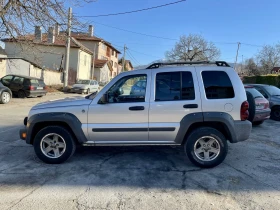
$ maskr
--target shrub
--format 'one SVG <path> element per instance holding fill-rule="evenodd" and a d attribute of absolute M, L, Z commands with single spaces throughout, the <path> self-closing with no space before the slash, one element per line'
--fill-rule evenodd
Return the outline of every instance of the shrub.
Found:
<path fill-rule="evenodd" d="M 244 76 L 243 81 L 243 83 L 248 84 L 266 84 L 275 86 L 280 87 L 280 75 L 268 74 L 270 75 L 253 76 Z"/>

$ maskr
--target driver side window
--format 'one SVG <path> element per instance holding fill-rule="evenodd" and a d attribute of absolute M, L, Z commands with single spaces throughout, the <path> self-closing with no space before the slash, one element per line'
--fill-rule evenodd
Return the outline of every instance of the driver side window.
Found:
<path fill-rule="evenodd" d="M 147 79 L 147 75 L 133 75 L 131 76 L 123 77 L 112 86 L 108 91 L 108 102 L 111 103 L 128 103 L 141 102 L 145 102 L 146 88 L 145 84 L 145 87 L 139 87 L 139 84 L 146 83 Z"/>

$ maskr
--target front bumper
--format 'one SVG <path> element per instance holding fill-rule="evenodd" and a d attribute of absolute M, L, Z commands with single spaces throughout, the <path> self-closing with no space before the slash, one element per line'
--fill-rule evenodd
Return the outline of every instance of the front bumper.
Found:
<path fill-rule="evenodd" d="M 253 120 L 253 122 L 263 121 L 270 118 L 271 109 L 270 111 L 270 109 L 266 109 L 264 110 L 257 110 L 255 114 L 255 116 Z"/>
<path fill-rule="evenodd" d="M 25 127 L 24 129 L 20 129 L 19 133 L 20 137 L 20 139 L 25 140 L 26 140 L 27 136 L 27 130 Z"/>
<path fill-rule="evenodd" d="M 252 123 L 250 121 L 246 120 L 247 121 L 235 121 L 234 124 L 235 135 L 235 139 L 233 139 L 232 143 L 236 143 L 238 142 L 247 140 L 249 138 L 252 128 Z"/>
<path fill-rule="evenodd" d="M 83 93 L 86 93 L 87 91 L 87 89 L 76 89 L 72 88 L 71 91 L 71 93 L 81 93 L 79 94 Z"/>

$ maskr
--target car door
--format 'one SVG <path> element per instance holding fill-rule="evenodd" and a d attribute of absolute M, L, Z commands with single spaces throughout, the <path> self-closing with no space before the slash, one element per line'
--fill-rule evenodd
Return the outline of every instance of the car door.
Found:
<path fill-rule="evenodd" d="M 23 90 L 23 84 L 24 78 L 17 76 L 15 76 L 11 82 L 10 85 L 10 89 L 11 87 L 12 91 L 17 92 L 20 90 Z"/>
<path fill-rule="evenodd" d="M 10 86 L 11 84 L 11 82 L 14 76 L 10 75 L 8 75 L 4 77 L 1 79 L 2 84 L 7 87 L 11 89 L 13 91 Z"/>
<path fill-rule="evenodd" d="M 153 89 L 150 100 L 149 121 L 149 141 L 159 143 L 176 144 L 176 137 L 179 131 L 181 123 L 183 122 L 186 116 L 195 113 L 201 113 L 201 107 L 200 94 L 194 67 L 188 67 L 182 66 L 184 67 L 162 70 L 164 69 L 154 69 L 152 72 L 152 83 L 151 88 Z"/>
<path fill-rule="evenodd" d="M 88 116 L 88 131 L 89 139 L 96 144 L 129 144 L 148 143 L 148 116 L 149 106 L 150 88 L 147 84 L 146 92 L 141 95 L 135 95 L 131 94 L 131 88 L 138 80 L 145 79 L 150 82 L 151 76 L 151 70 L 146 70 L 144 71 L 137 71 L 140 73 L 134 74 L 130 73 L 126 74 L 128 76 L 119 75 L 111 81 L 113 82 L 104 87 L 93 101 L 89 107 Z M 108 94 L 108 103 L 104 104 L 100 104 L 100 98 L 104 93 Z"/>

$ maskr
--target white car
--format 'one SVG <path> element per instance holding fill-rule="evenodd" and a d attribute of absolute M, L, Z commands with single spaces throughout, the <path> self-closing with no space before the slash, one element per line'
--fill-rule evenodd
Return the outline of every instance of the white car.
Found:
<path fill-rule="evenodd" d="M 81 93 L 81 94 L 85 93 L 87 94 L 98 91 L 99 89 L 99 85 L 97 81 L 95 80 L 77 80 L 79 81 L 75 84 L 73 86 L 70 92 L 77 93 Z"/>
<path fill-rule="evenodd" d="M 64 162 L 74 154 L 77 145 L 92 146 L 120 146 L 153 145 L 181 145 L 184 149 L 191 162 L 198 166 L 207 168 L 216 166 L 223 162 L 228 152 L 228 142 L 235 143 L 248 139 L 253 125 L 247 120 L 249 115 L 248 110 L 249 106 L 244 87 L 237 73 L 224 61 L 210 62 L 198 62 L 157 63 L 150 66 L 146 69 L 124 72 L 116 76 L 99 92 L 81 98 L 65 99 L 58 101 L 39 104 L 33 107 L 24 121 L 26 127 L 20 130 L 20 138 L 33 145 L 36 154 L 43 162 L 56 164 Z M 142 92 L 135 94 L 132 90 L 139 81 L 146 82 Z M 239 155 L 231 153 L 232 156 Z"/>

